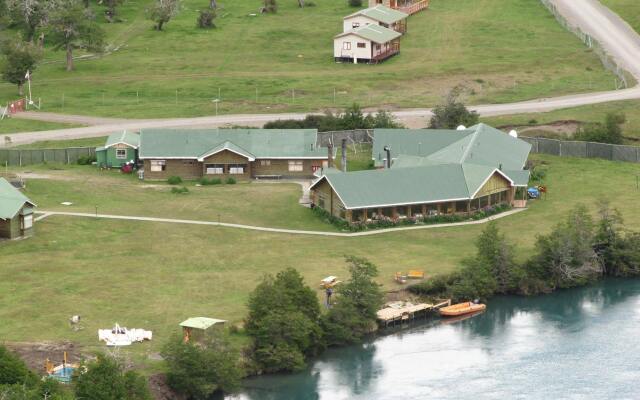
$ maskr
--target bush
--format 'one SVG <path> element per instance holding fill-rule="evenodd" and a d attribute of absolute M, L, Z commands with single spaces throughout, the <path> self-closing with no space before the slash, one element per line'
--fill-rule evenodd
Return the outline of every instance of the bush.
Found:
<path fill-rule="evenodd" d="M 197 22 L 197 26 L 202 29 L 210 29 L 215 27 L 214 21 L 216 17 L 216 11 L 211 9 L 201 10 L 198 17 Z"/>
<path fill-rule="evenodd" d="M 176 185 L 182 183 L 182 178 L 178 176 L 172 176 L 167 179 L 168 184 L 172 185 Z"/>
<path fill-rule="evenodd" d="M 116 360 L 103 354 L 98 354 L 96 360 L 86 364 L 86 372 L 78 375 L 74 376 L 73 381 L 75 394 L 78 399 L 107 400 L 119 400 L 123 399 L 132 400 L 151 400 L 152 398 L 144 379 L 133 371 L 124 372 L 123 366 Z"/>
<path fill-rule="evenodd" d="M 4 385 L 23 384 L 32 385 L 37 382 L 37 377 L 28 369 L 23 361 L 16 355 L 11 352 L 5 347 L 0 345 L 0 385 Z"/>
<path fill-rule="evenodd" d="M 350 7 L 362 7 L 362 0 L 348 0 L 348 3 Z"/>
<path fill-rule="evenodd" d="M 624 114 L 611 113 L 607 113 L 603 123 L 591 123 L 579 128 L 574 137 L 575 140 L 614 144 L 622 144 L 623 140 L 622 129 L 621 125 L 626 122 L 626 118 Z"/>
<path fill-rule="evenodd" d="M 97 161 L 97 159 L 95 155 L 91 155 L 89 156 L 82 156 L 78 157 L 77 161 L 76 161 L 78 165 L 91 165 L 92 163 Z"/>
<path fill-rule="evenodd" d="M 176 194 L 185 194 L 189 192 L 189 189 L 183 186 L 184 187 L 172 187 L 171 192 L 171 193 Z"/>
<path fill-rule="evenodd" d="M 228 177 L 225 182 L 227 184 L 236 184 L 236 179 L 232 177 Z"/>
<path fill-rule="evenodd" d="M 216 178 L 208 179 L 205 177 L 203 177 L 198 180 L 198 183 L 203 186 L 212 185 L 217 185 L 222 184 L 222 180 L 220 178 Z"/>
<path fill-rule="evenodd" d="M 437 105 L 433 110 L 433 117 L 431 118 L 429 128 L 434 129 L 456 129 L 458 126 L 463 125 L 467 127 L 473 126 L 479 122 L 479 114 L 474 111 L 469 111 L 464 104 L 458 101 L 458 99 L 462 93 L 463 87 L 457 86 L 452 89 L 447 96 L 444 103 Z"/>
<path fill-rule="evenodd" d="M 242 370 L 239 365 L 240 355 L 231 345 L 222 331 L 213 331 L 208 333 L 203 342 L 198 344 L 191 343 L 185 343 L 179 335 L 174 336 L 163 348 L 161 353 L 168 367 L 167 382 L 172 389 L 190 399 L 201 400 L 209 399 L 214 392 L 219 391 L 231 392 L 237 389 L 240 385 L 240 380 L 242 376 Z"/>

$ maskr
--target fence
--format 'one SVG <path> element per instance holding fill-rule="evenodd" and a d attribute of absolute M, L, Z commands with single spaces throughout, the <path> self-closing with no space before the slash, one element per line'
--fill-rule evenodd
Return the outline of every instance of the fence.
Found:
<path fill-rule="evenodd" d="M 45 163 L 56 163 L 69 164 L 76 163 L 80 157 L 95 156 L 95 148 L 85 147 L 77 148 L 53 149 L 0 149 L 0 166 L 22 166 Z"/>
<path fill-rule="evenodd" d="M 532 145 L 532 153 L 539 153 L 565 157 L 600 158 L 613 161 L 631 162 L 640 163 L 640 147 L 621 145 L 615 145 L 591 142 L 573 141 L 565 141 L 553 139 L 521 137 L 521 139 L 526 141 Z"/>
<path fill-rule="evenodd" d="M 599 57 L 604 67 L 616 75 L 620 82 L 615 84 L 619 88 L 623 87 L 626 88 L 635 86 L 637 82 L 635 79 L 629 72 L 618 66 L 614 58 L 610 56 L 597 40 L 590 35 L 584 32 L 579 28 L 570 24 L 558 11 L 555 5 L 549 0 L 540 0 L 543 5 L 552 13 L 559 24 L 569 31 L 576 35 L 581 41 L 595 52 Z"/>
<path fill-rule="evenodd" d="M 342 139 L 347 139 L 347 144 L 362 143 L 371 143 L 373 138 L 373 130 L 359 129 L 360 130 L 338 131 L 318 132 L 317 146 L 322 147 L 327 147 L 330 143 L 335 147 L 340 146 Z"/>

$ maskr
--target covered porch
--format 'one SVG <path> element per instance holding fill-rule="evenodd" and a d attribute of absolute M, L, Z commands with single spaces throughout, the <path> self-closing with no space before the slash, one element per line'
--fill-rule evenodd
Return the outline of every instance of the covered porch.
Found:
<path fill-rule="evenodd" d="M 372 43 L 372 50 L 371 63 L 376 64 L 385 60 L 399 53 L 400 51 L 400 42 L 398 38 L 394 40 L 383 44 Z"/>
<path fill-rule="evenodd" d="M 414 14 L 427 8 L 428 8 L 430 0 L 421 0 L 417 1 L 407 0 L 391 0 L 391 4 L 396 4 L 396 7 L 391 7 L 410 15 Z"/>

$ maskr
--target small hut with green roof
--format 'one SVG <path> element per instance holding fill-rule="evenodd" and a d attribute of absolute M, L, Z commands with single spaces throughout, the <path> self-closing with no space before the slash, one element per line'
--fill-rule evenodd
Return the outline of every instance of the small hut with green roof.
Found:
<path fill-rule="evenodd" d="M 32 236 L 33 232 L 33 209 L 37 206 L 33 202 L 4 178 L 0 178 L 0 239 L 15 239 Z"/>
<path fill-rule="evenodd" d="M 185 343 L 192 341 L 199 341 L 204 338 L 208 330 L 216 326 L 223 326 L 226 321 L 224 320 L 205 317 L 192 317 L 179 324 L 183 329 L 183 339 Z"/>
<path fill-rule="evenodd" d="M 96 153 L 97 165 L 102 168 L 119 168 L 128 162 L 137 162 L 138 157 L 139 135 L 131 132 L 123 131 L 123 132 L 111 134 L 107 139 L 105 146 L 96 149 Z"/>

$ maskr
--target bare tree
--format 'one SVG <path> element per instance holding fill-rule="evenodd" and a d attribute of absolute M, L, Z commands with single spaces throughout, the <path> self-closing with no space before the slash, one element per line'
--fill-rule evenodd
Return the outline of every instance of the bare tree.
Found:
<path fill-rule="evenodd" d="M 163 26 L 171 20 L 178 13 L 180 5 L 179 0 L 156 0 L 155 4 L 147 10 L 149 19 L 153 20 L 156 24 L 154 28 L 159 31 L 162 31 Z"/>

